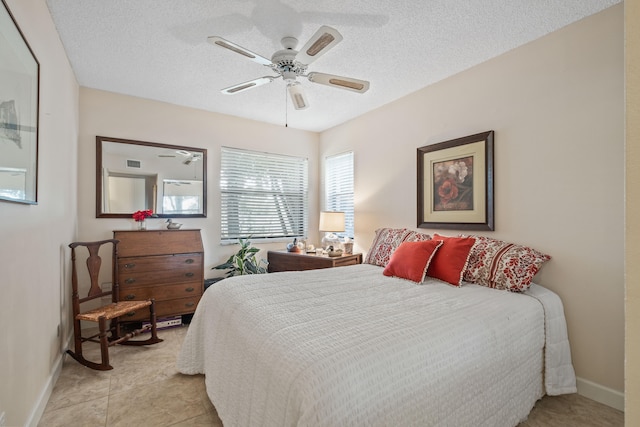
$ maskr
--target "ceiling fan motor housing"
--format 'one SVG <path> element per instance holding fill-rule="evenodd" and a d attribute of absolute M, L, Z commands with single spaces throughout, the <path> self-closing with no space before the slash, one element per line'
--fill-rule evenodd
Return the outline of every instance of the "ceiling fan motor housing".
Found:
<path fill-rule="evenodd" d="M 285 48 L 287 49 L 280 50 L 274 53 L 271 59 L 272 63 L 273 63 L 271 67 L 275 72 L 283 76 L 284 81 L 295 81 L 297 76 L 304 75 L 307 69 L 307 65 L 301 63 L 295 59 L 298 52 L 292 48 Z M 286 47 L 285 40 L 290 38 L 284 38 L 283 43 Z M 296 44 L 288 44 L 294 46 Z"/>

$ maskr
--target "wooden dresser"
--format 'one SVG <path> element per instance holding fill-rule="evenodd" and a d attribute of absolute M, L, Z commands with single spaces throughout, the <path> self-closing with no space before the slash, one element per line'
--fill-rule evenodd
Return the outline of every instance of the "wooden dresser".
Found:
<path fill-rule="evenodd" d="M 204 272 L 203 247 L 200 230 L 148 230 L 146 231 L 114 231 L 114 238 L 119 240 L 117 261 L 119 289 L 119 299 L 124 301 L 154 298 L 156 303 L 156 314 L 157 318 L 193 313 L 204 291 Z M 144 320 L 149 316 L 147 312 L 131 313 L 120 321 L 137 321 Z"/>

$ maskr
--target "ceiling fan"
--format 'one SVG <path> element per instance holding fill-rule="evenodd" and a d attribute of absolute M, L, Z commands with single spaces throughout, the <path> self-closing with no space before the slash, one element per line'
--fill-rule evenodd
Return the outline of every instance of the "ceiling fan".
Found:
<path fill-rule="evenodd" d="M 309 81 L 337 88 L 363 93 L 369 89 L 369 81 L 323 73 L 313 72 L 307 73 L 307 67 L 314 61 L 333 47 L 343 39 L 342 35 L 335 29 L 327 26 L 322 26 L 303 47 L 299 52 L 295 50 L 299 40 L 293 37 L 284 37 L 281 42 L 284 49 L 275 52 L 270 59 L 264 57 L 246 49 L 219 36 L 208 36 L 208 43 L 228 49 L 269 68 L 278 75 L 272 76 L 265 76 L 252 80 L 234 85 L 221 90 L 222 93 L 231 95 L 272 82 L 276 79 L 281 78 L 285 81 L 295 109 L 300 110 L 308 108 L 309 104 L 301 85 L 297 80 L 298 77 L 306 77 Z"/>

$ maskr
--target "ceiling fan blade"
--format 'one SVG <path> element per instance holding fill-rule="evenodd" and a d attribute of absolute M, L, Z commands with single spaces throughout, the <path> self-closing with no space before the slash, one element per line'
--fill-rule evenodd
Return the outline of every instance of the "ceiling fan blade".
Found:
<path fill-rule="evenodd" d="M 311 64 L 312 62 L 332 48 L 343 39 L 342 35 L 335 29 L 327 26 L 322 26 L 312 37 L 296 55 L 296 60 L 305 65 Z"/>
<path fill-rule="evenodd" d="M 366 92 L 369 88 L 370 83 L 367 81 L 324 73 L 312 72 L 307 75 L 310 82 L 326 85 L 337 88 L 349 90 L 360 93 Z"/>
<path fill-rule="evenodd" d="M 267 65 L 267 66 L 272 64 L 271 60 L 261 56 L 238 45 L 222 38 L 217 36 L 211 36 L 207 38 L 208 42 L 214 45 L 219 46 L 225 48 L 242 55 L 252 60 L 253 61 L 263 65 Z"/>
<path fill-rule="evenodd" d="M 241 83 L 223 89 L 220 91 L 224 94 L 232 95 L 245 90 L 254 88 L 271 82 L 276 78 L 269 76 L 266 76 L 249 81 Z"/>
<path fill-rule="evenodd" d="M 288 84 L 288 91 L 290 95 L 292 101 L 296 110 L 302 110 L 308 108 L 309 104 L 306 97 L 301 85 L 298 83 Z"/>

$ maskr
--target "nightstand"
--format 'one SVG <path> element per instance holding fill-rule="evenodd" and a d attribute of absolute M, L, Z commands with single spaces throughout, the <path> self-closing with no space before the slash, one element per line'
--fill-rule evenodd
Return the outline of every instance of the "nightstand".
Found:
<path fill-rule="evenodd" d="M 360 264 L 362 263 L 362 253 L 344 255 L 337 257 L 330 257 L 326 255 L 322 255 L 295 253 L 284 251 L 269 251 L 267 255 L 269 265 L 268 266 L 268 272 L 293 271 L 310 270 L 336 267 Z"/>

